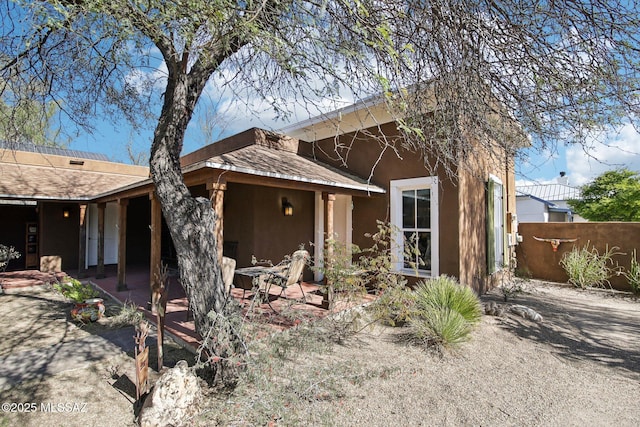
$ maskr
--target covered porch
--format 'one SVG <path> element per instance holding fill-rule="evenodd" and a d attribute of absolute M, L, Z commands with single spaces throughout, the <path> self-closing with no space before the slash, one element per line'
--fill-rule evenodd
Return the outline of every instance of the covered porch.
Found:
<path fill-rule="evenodd" d="M 351 216 L 355 198 L 369 198 L 384 195 L 385 191 L 358 178 L 301 155 L 297 151 L 297 141 L 284 140 L 258 129 L 253 129 L 203 148 L 183 158 L 184 179 L 192 195 L 209 199 L 219 220 L 212 232 L 216 234 L 219 255 L 236 259 L 236 268 L 249 267 L 253 259 L 268 260 L 276 264 L 303 245 L 317 263 L 322 261 L 325 241 L 330 236 L 348 245 L 352 238 Z M 148 180 L 100 195 L 90 204 L 80 206 L 80 261 L 78 274 L 82 277 L 90 276 L 89 267 L 95 265 L 95 280 L 115 277 L 115 290 L 121 292 L 133 287 L 138 289 L 137 280 L 143 280 L 136 272 L 146 271 L 148 301 L 152 274 L 163 264 L 176 265 L 175 254 L 152 182 Z M 322 278 L 306 268 L 303 279 L 308 282 Z"/>

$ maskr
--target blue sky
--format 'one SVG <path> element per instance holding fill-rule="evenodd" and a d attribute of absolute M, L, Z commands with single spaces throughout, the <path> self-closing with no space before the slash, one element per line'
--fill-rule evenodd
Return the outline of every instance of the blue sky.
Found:
<path fill-rule="evenodd" d="M 597 138 L 593 138 L 584 146 L 558 146 L 555 150 L 542 152 L 532 150 L 528 153 L 530 158 L 528 162 L 519 162 L 517 179 L 521 182 L 530 181 L 541 183 L 553 183 L 563 170 L 569 178 L 569 184 L 576 186 L 584 185 L 597 176 L 608 170 L 624 167 L 634 171 L 640 172 L 640 135 L 630 124 L 618 129 L 603 133 Z"/>

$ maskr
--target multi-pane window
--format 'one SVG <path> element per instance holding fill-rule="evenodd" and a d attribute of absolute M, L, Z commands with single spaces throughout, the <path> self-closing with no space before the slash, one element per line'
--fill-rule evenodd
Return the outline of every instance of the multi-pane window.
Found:
<path fill-rule="evenodd" d="M 396 262 L 396 269 L 412 275 L 417 271 L 420 276 L 433 276 L 438 274 L 438 212 L 437 208 L 438 196 L 437 177 L 426 177 L 410 179 L 391 181 L 391 222 L 396 228 L 396 234 L 394 239 Z"/>
<path fill-rule="evenodd" d="M 402 230 L 405 241 L 412 250 L 403 255 L 405 268 L 416 268 L 422 271 L 431 271 L 431 225 L 430 204 L 431 198 L 430 189 L 413 189 L 402 191 Z"/>

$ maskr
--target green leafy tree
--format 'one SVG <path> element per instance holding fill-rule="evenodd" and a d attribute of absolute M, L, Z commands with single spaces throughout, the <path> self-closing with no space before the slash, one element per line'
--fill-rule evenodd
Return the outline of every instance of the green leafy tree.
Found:
<path fill-rule="evenodd" d="M 211 324 L 208 311 L 222 312 L 225 299 L 213 231 L 217 219 L 208 200 L 192 197 L 183 179 L 179 160 L 187 128 L 208 83 L 215 79 L 240 98 L 249 92 L 285 118 L 295 105 L 312 109 L 314 104 L 346 98 L 363 101 L 377 93 L 397 120 L 406 138 L 379 138 L 380 153 L 398 153 L 397 146 L 412 149 L 430 159 L 424 164 L 454 172 L 489 157 L 501 163 L 526 132 L 541 149 L 558 141 L 559 136 L 570 142 L 583 142 L 593 128 L 640 120 L 640 105 L 629 97 L 640 89 L 640 35 L 636 2 L 601 0 L 558 2 L 522 0 L 481 1 L 337 0 L 316 2 L 305 0 L 54 0 L 46 1 L 0 0 L 0 77 L 18 88 L 24 98 L 59 100 L 57 105 L 78 128 L 91 132 L 97 114 L 106 119 L 125 119 L 137 126 L 155 126 L 151 147 L 149 168 L 177 254 L 182 283 L 189 298 L 198 332 L 205 332 Z"/>
<path fill-rule="evenodd" d="M 35 99 L 31 97 L 24 98 L 13 94 L 11 89 L 7 88 L 7 84 L 0 84 L 0 141 L 10 146 L 15 143 L 31 143 L 39 145 L 56 146 L 62 145 L 59 141 L 59 130 L 53 126 L 53 119 L 58 111 L 56 103 Z"/>
<path fill-rule="evenodd" d="M 606 171 L 592 182 L 583 186 L 581 190 L 582 199 L 568 201 L 569 206 L 581 216 L 591 221 L 640 221 L 640 176 L 635 172 L 625 169 Z"/>

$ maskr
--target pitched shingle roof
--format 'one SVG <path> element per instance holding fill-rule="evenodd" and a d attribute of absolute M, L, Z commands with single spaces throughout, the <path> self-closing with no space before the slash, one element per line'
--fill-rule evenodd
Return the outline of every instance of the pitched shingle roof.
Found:
<path fill-rule="evenodd" d="M 215 143 L 182 157 L 183 172 L 187 172 L 204 167 L 232 171 L 249 175 L 281 179 L 291 181 L 359 191 L 370 193 L 385 193 L 385 189 L 369 183 L 364 179 L 308 157 L 298 154 L 298 145 L 303 143 L 294 138 L 254 128 Z"/>
<path fill-rule="evenodd" d="M 251 145 L 231 152 L 212 157 L 206 160 L 206 166 L 218 169 L 227 170 L 254 175 L 282 179 L 304 183 L 308 183 L 375 193 L 385 193 L 384 189 L 372 184 L 368 184 L 366 180 L 344 172 L 325 164 L 290 151 L 273 149 L 257 145 Z"/>
<path fill-rule="evenodd" d="M 143 180 L 148 176 L 148 168 L 90 159 L 20 151 L 0 150 L 0 198 L 8 199 L 55 200 L 87 200 L 99 194 Z"/>

